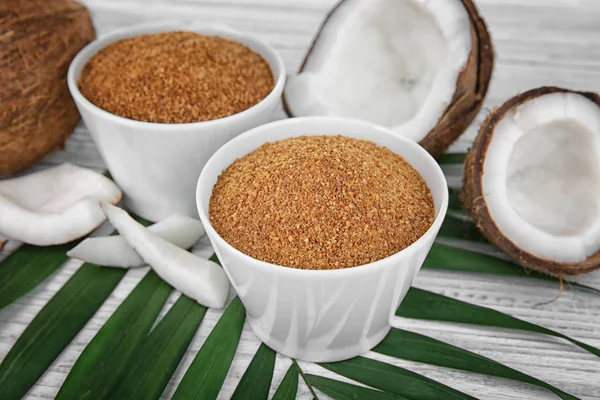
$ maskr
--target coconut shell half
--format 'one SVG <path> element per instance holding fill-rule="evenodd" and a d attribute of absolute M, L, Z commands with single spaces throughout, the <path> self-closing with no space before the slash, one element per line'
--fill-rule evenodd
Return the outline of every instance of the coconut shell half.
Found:
<path fill-rule="evenodd" d="M 470 125 L 480 110 L 488 90 L 492 74 L 494 62 L 494 50 L 486 24 L 472 0 L 457 0 L 462 3 L 469 16 L 471 24 L 471 51 L 467 61 L 457 80 L 454 94 L 450 103 L 447 107 L 435 126 L 420 140 L 420 144 L 435 157 L 441 156 L 448 148 Z M 334 17 L 346 0 L 341 0 L 330 12 L 323 22 L 298 72 L 303 72 L 311 55 L 317 44 L 322 38 L 322 33 L 325 27 Z M 291 109 L 284 93 L 283 98 L 284 110 L 289 117 L 296 117 Z"/>
<path fill-rule="evenodd" d="M 491 79 L 494 65 L 494 51 L 490 36 L 485 22 L 479 13 L 474 3 L 470 0 L 461 0 L 472 21 L 472 31 L 473 49 L 466 67 L 459 76 L 453 100 L 436 126 L 420 143 L 426 150 L 436 157 L 442 155 L 455 140 L 468 128 L 479 112 L 487 93 Z"/>
<path fill-rule="evenodd" d="M 595 252 L 582 261 L 578 262 L 560 262 L 544 257 L 537 256 L 519 246 L 517 238 L 510 237 L 499 227 L 499 223 L 493 219 L 490 212 L 489 195 L 489 189 L 484 190 L 484 178 L 486 171 L 486 157 L 499 150 L 497 146 L 494 150 L 490 150 L 493 140 L 504 142 L 510 141 L 506 134 L 497 128 L 504 119 L 513 120 L 520 117 L 520 107 L 547 95 L 558 94 L 581 96 L 587 103 L 588 110 L 597 107 L 600 111 L 600 97 L 597 93 L 581 92 L 554 87 L 541 87 L 518 95 L 504 103 L 501 107 L 493 110 L 483 123 L 472 147 L 466 157 L 464 178 L 461 196 L 465 210 L 469 213 L 476 223 L 479 230 L 487 239 L 514 260 L 526 267 L 556 276 L 578 275 L 600 268 L 600 251 Z M 559 253 L 565 251 L 566 246 L 558 245 L 555 250 Z M 534 146 L 543 146 L 542 141 L 536 141 Z M 564 151 L 572 150 L 566 145 Z M 577 181 L 581 177 L 575 176 L 573 180 Z M 594 132 L 593 135 L 600 135 L 600 132 Z M 568 107 L 574 107 L 572 101 Z"/>
<path fill-rule="evenodd" d="M 63 144 L 79 122 L 80 116 L 70 95 L 66 81 L 67 71 L 71 61 L 78 51 L 95 38 L 95 32 L 89 15 L 85 7 L 72 0 L 5 0 L 0 3 L 0 71 L 3 80 L 0 89 L 0 177 L 5 177 L 30 165 Z"/>

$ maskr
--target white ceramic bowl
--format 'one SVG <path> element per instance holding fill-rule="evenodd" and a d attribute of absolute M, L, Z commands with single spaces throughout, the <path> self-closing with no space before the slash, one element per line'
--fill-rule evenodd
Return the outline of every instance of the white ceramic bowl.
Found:
<path fill-rule="evenodd" d="M 441 169 L 434 159 L 416 143 L 398 136 L 388 129 L 358 120 L 324 117 L 305 117 L 274 122 L 253 129 L 230 141 L 214 154 L 203 169 L 199 179 L 196 193 L 199 214 L 212 244 L 231 282 L 246 308 L 249 322 L 255 334 L 271 348 L 292 358 L 316 362 L 333 362 L 353 357 L 372 349 L 387 335 L 394 319 L 395 311 L 406 294 L 415 276 L 420 269 L 432 245 L 447 211 L 448 193 L 446 181 Z M 305 270 L 282 267 L 254 259 L 235 249 L 219 236 L 210 223 L 207 211 L 213 187 L 222 171 L 237 159 L 251 152 L 265 143 L 303 135 L 340 135 L 369 140 L 402 156 L 421 174 L 431 191 L 435 205 L 436 215 L 433 225 L 420 239 L 404 250 L 380 261 L 352 268 L 333 270 Z"/>
<path fill-rule="evenodd" d="M 197 216 L 194 194 L 195 186 L 201 169 L 214 152 L 232 138 L 245 131 L 268 121 L 280 99 L 285 81 L 284 63 L 274 49 L 262 41 L 245 34 L 238 33 L 226 27 L 208 26 L 185 21 L 146 24 L 117 30 L 94 41 L 79 52 L 70 65 L 67 78 L 70 91 L 100 153 L 113 178 L 124 192 L 124 203 L 130 210 L 147 219 L 156 221 L 177 213 L 193 216 Z M 225 118 L 203 122 L 180 124 L 167 124 L 136 121 L 118 116 L 103 110 L 89 102 L 78 89 L 77 81 L 86 62 L 102 48 L 118 40 L 147 34 L 174 30 L 189 31 L 221 37 L 239 42 L 260 54 L 268 63 L 274 76 L 275 86 L 272 92 L 258 104 L 244 111 Z"/>

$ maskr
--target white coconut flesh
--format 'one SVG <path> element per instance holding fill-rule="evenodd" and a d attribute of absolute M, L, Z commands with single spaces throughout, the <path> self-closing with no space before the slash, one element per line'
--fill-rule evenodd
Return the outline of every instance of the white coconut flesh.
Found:
<path fill-rule="evenodd" d="M 106 219 L 98 202 L 103 201 L 115 204 L 121 199 L 122 192 L 111 180 L 94 171 L 70 164 L 65 164 L 21 177 L 0 181 L 0 234 L 30 244 L 45 246 L 66 243 L 88 234 Z"/>
<path fill-rule="evenodd" d="M 144 261 L 128 244 L 121 236 L 115 235 L 111 236 L 88 238 L 84 240 L 66 254 L 70 257 L 75 258 L 86 262 L 108 267 L 131 268 L 145 265 Z M 179 215 L 174 215 L 148 227 L 148 231 L 157 236 L 183 249 L 191 248 L 205 233 L 202 223 L 198 220 L 187 216 Z"/>
<path fill-rule="evenodd" d="M 503 235 L 521 249 L 537 257 L 561 263 L 576 263 L 584 261 L 600 249 L 600 107 L 583 96 L 572 93 L 552 93 L 530 100 L 507 113 L 497 125 L 486 153 L 482 176 L 483 194 L 490 216 Z"/>
<path fill-rule="evenodd" d="M 344 0 L 323 27 L 299 74 L 289 78 L 285 91 L 285 98 L 289 111 L 295 116 L 324 115 L 354 117 L 383 125 L 416 141 L 423 139 L 436 125 L 449 105 L 456 90 L 458 76 L 467 64 L 472 45 L 470 17 L 460 0 Z"/>
<path fill-rule="evenodd" d="M 165 281 L 185 295 L 195 300 L 200 304 L 213 308 L 222 308 L 225 304 L 229 291 L 229 281 L 223 269 L 217 264 L 209 260 L 203 259 L 157 236 L 130 217 L 126 211 L 103 202 L 102 208 L 111 223 L 134 251 Z"/>

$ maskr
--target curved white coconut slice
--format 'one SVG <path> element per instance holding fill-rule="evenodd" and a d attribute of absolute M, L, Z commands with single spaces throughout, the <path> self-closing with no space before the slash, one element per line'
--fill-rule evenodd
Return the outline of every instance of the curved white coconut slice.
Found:
<path fill-rule="evenodd" d="M 0 233 L 10 238 L 34 245 L 43 246 L 62 244 L 72 241 L 88 234 L 106 219 L 100 207 L 99 200 L 116 204 L 121 198 L 122 194 L 119 188 L 108 178 L 94 171 L 67 163 L 22 177 L 0 181 Z"/>
<path fill-rule="evenodd" d="M 225 305 L 229 291 L 229 282 L 223 269 L 216 263 L 196 256 L 155 235 L 128 215 L 124 210 L 103 202 L 102 207 L 109 220 L 121 235 L 146 263 L 150 265 L 161 278 L 185 295 L 208 307 L 221 308 Z"/>
<path fill-rule="evenodd" d="M 145 265 L 144 261 L 121 236 L 114 236 L 88 238 L 84 240 L 66 254 L 69 256 L 87 262 L 108 267 L 117 267 L 124 268 L 139 267 Z M 157 236 L 181 248 L 186 249 L 192 247 L 205 233 L 202 223 L 198 220 L 187 216 L 179 215 L 174 215 L 148 227 L 148 230 Z"/>
<path fill-rule="evenodd" d="M 600 251 L 600 99 L 597 95 L 567 91 L 556 88 L 540 88 L 518 96 L 493 113 L 484 124 L 466 163 L 465 181 L 466 199 L 480 226 L 497 245 L 518 260 L 531 267 L 557 273 L 577 273 L 576 265 L 584 262 Z M 594 266 L 579 265 L 586 269 Z"/>
<path fill-rule="evenodd" d="M 307 56 L 299 74 L 288 79 L 284 95 L 288 112 L 294 116 L 326 115 L 345 116 L 366 120 L 389 127 L 399 133 L 416 141 L 424 139 L 440 120 L 453 100 L 461 72 L 466 68 L 473 45 L 471 19 L 461 0 L 342 0 L 325 21 Z"/>

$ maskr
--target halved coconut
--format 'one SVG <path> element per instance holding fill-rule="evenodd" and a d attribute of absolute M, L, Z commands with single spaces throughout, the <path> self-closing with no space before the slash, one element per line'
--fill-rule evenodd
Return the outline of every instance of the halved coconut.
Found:
<path fill-rule="evenodd" d="M 366 120 L 386 126 L 403 135 L 417 141 L 433 155 L 441 155 L 447 148 L 470 124 L 480 109 L 488 88 L 493 67 L 493 50 L 486 26 L 471 0 L 342 0 L 331 12 L 322 25 L 297 75 L 288 79 L 284 93 L 284 106 L 289 116 L 329 115 L 346 116 Z"/>
<path fill-rule="evenodd" d="M 464 188 L 462 194 L 464 204 L 485 237 L 514 259 L 527 267 L 556 275 L 576 275 L 600 268 L 600 98 L 597 94 L 573 91 L 552 87 L 542 87 L 516 96 L 491 113 L 482 126 L 465 162 Z"/>

